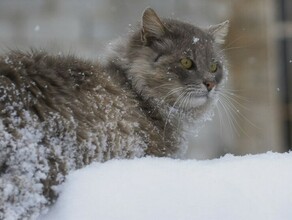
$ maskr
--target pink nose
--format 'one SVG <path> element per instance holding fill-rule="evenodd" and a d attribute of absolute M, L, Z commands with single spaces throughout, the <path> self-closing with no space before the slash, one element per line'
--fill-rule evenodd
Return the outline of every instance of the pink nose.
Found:
<path fill-rule="evenodd" d="M 208 81 L 204 81 L 203 83 L 206 87 L 208 91 L 211 91 L 216 85 L 216 83 L 214 82 Z"/>

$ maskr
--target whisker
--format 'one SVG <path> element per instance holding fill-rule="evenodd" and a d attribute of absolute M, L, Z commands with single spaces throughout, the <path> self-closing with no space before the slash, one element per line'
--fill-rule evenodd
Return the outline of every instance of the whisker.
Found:
<path fill-rule="evenodd" d="M 233 92 L 237 90 L 230 91 L 223 89 L 219 89 L 221 90 L 217 90 L 217 92 L 227 94 L 230 96 L 232 96 L 239 99 L 244 101 L 249 102 L 249 100 L 245 97 L 234 93 L 236 92 Z"/>
<path fill-rule="evenodd" d="M 163 84 L 156 87 L 150 88 L 154 90 L 162 87 L 167 87 L 171 85 L 174 85 L 170 83 L 166 83 L 168 84 Z"/>
<path fill-rule="evenodd" d="M 160 102 L 161 103 L 165 102 L 166 99 L 167 101 L 167 97 L 168 98 L 172 95 L 179 92 L 183 91 L 183 87 L 178 87 L 180 88 L 176 88 L 167 93 L 165 96 L 163 96 Z"/>
<path fill-rule="evenodd" d="M 230 47 L 232 46 L 237 42 L 243 38 L 243 36 L 239 36 L 241 37 L 238 37 L 226 45 L 225 48 L 224 48 L 218 52 L 220 53 L 224 52 L 230 49 L 230 48 L 234 48 L 239 49 L 246 48 L 244 47 Z"/>
<path fill-rule="evenodd" d="M 246 131 L 242 128 L 238 121 L 236 117 L 237 115 L 238 114 L 234 114 L 232 113 L 237 113 L 236 111 L 232 110 L 232 108 L 227 104 L 229 103 L 227 103 L 222 100 L 221 101 L 226 104 L 224 104 L 226 108 L 229 113 L 229 116 L 233 125 L 233 127 L 237 135 L 240 136 L 240 131 L 239 133 L 238 128 L 242 133 L 248 137 L 249 137 L 249 136 Z M 230 109 L 231 111 L 231 112 L 229 111 Z"/>
<path fill-rule="evenodd" d="M 218 112 L 219 118 L 220 130 L 221 136 L 223 133 L 223 121 L 222 114 L 219 108 L 219 105 L 215 105 Z M 219 101 L 218 102 L 219 104 Z"/>
<path fill-rule="evenodd" d="M 234 92 L 240 92 L 243 90 L 239 89 L 235 89 L 227 88 L 223 86 L 220 88 L 220 90 Z"/>
<path fill-rule="evenodd" d="M 179 88 L 175 88 L 170 91 L 164 96 L 163 96 L 159 102 L 160 104 L 164 103 L 167 98 L 172 95 L 178 92 L 181 92 L 183 89 L 183 87 L 177 87 Z M 153 109 L 151 114 L 152 116 L 154 112 L 159 108 L 159 104 L 157 105 L 156 105 L 154 109 Z"/>
<path fill-rule="evenodd" d="M 227 110 L 229 110 L 228 107 L 226 107 L 223 101 L 219 99 L 218 102 L 219 100 L 219 105 L 220 103 L 223 108 L 227 118 L 229 126 L 229 129 L 235 131 L 235 133 L 238 135 L 236 136 L 240 136 L 240 135 L 236 127 L 231 119 L 230 112 Z"/>
<path fill-rule="evenodd" d="M 226 48 L 221 50 L 221 51 L 218 52 L 221 53 L 232 50 L 243 49 L 247 47 L 229 47 L 231 48 Z"/>
<path fill-rule="evenodd" d="M 218 93 L 222 98 L 230 100 L 234 102 L 242 108 L 249 111 L 249 109 L 241 103 L 234 98 L 235 97 L 230 96 L 227 94 L 222 93 Z"/>
<path fill-rule="evenodd" d="M 254 128 L 259 129 L 256 125 L 249 120 L 246 116 L 239 111 L 239 109 L 237 109 L 235 105 L 230 100 L 225 97 L 226 102 L 229 104 L 231 111 L 232 109 L 234 113 L 238 114 L 248 122 L 248 123 L 254 127 Z M 224 97 L 223 95 L 222 97 Z"/>
<path fill-rule="evenodd" d="M 232 46 L 233 44 L 234 46 L 234 42 L 235 43 L 242 39 L 243 37 L 244 36 L 240 36 L 234 39 L 234 40 L 227 44 L 225 48 L 228 48 Z"/>
<path fill-rule="evenodd" d="M 184 111 L 182 110 L 186 109 L 187 106 L 190 100 L 191 92 L 186 91 L 186 92 L 183 98 L 182 99 L 181 104 L 180 102 L 179 110 L 181 107 L 182 111 L 179 112 L 179 121 L 183 121 L 180 119 L 182 119 L 184 115 Z"/>
<path fill-rule="evenodd" d="M 178 97 L 170 109 L 168 115 L 167 115 L 164 127 L 163 138 L 164 143 L 165 141 L 165 134 L 167 125 L 169 122 L 170 117 L 175 107 L 184 96 L 186 92 L 184 90 Z"/>

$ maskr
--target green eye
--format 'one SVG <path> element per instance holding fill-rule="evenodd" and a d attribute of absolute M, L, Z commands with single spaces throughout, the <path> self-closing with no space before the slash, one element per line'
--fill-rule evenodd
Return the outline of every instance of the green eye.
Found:
<path fill-rule="evenodd" d="M 213 73 L 217 71 L 218 67 L 217 63 L 216 62 L 212 62 L 210 65 L 209 69 L 211 73 L 212 72 Z"/>
<path fill-rule="evenodd" d="M 187 58 L 182 58 L 180 61 L 182 65 L 185 69 L 191 69 L 193 66 L 193 61 L 191 59 Z"/>

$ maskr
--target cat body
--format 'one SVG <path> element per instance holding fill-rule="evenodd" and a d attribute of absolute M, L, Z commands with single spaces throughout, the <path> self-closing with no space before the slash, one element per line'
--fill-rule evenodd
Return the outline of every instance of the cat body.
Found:
<path fill-rule="evenodd" d="M 86 61 L 72 56 L 50 55 L 43 51 L 33 51 L 29 52 L 11 51 L 0 58 L 0 219 L 34 219 L 47 209 L 57 198 L 60 186 L 69 172 L 83 167 L 95 161 L 101 162 L 114 158 L 127 158 L 142 157 L 147 155 L 154 156 L 179 158 L 185 151 L 187 145 L 185 135 L 188 130 L 202 121 L 212 105 L 216 103 L 216 91 L 220 86 L 225 74 L 224 59 L 219 48 L 227 31 L 227 22 L 203 30 L 186 23 L 167 19 L 160 19 L 152 9 L 148 8 L 143 14 L 142 27 L 126 39 L 116 41 L 111 47 L 106 58 L 101 62 Z"/>

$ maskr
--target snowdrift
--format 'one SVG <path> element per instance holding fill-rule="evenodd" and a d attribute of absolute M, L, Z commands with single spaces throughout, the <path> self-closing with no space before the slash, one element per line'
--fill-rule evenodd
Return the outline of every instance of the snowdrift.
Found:
<path fill-rule="evenodd" d="M 60 198 L 47 215 L 40 219 L 45 220 L 150 220 L 222 220 L 244 220 L 267 220 L 271 219 L 280 220 L 292 220 L 292 153 L 279 154 L 274 152 L 260 155 L 250 155 L 239 157 L 228 155 L 223 158 L 205 161 L 189 160 L 179 160 L 160 158 L 148 158 L 129 160 L 113 160 L 102 164 L 96 163 L 85 168 L 71 173 L 63 186 Z"/>

